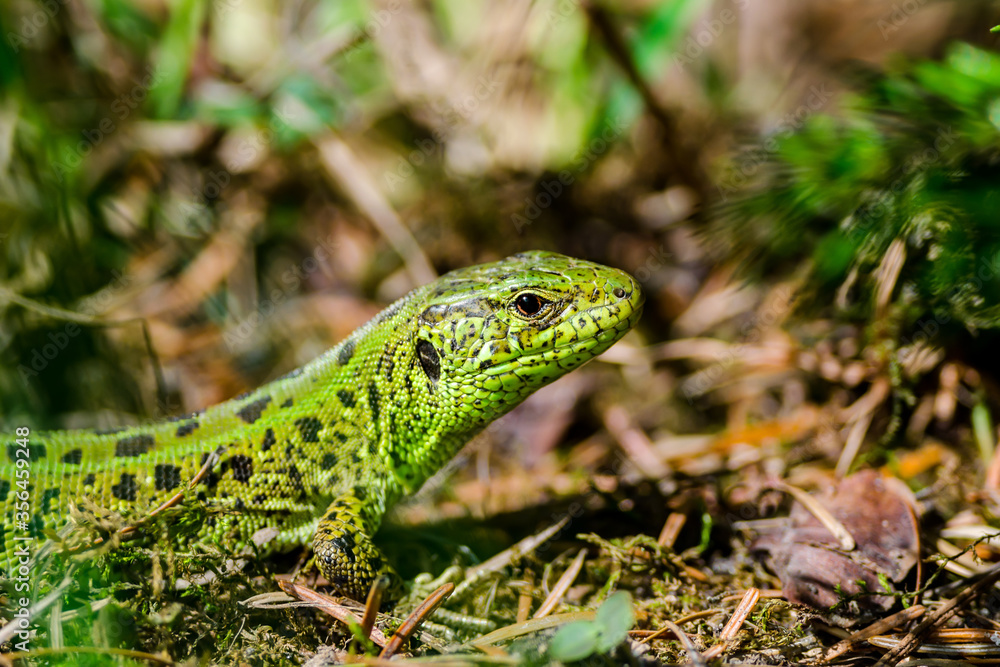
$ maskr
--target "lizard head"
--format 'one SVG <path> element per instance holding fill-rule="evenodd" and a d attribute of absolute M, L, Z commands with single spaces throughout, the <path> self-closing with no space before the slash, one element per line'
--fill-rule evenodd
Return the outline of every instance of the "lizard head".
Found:
<path fill-rule="evenodd" d="M 636 280 L 620 270 L 550 252 L 531 251 L 496 262 L 450 272 L 428 287 L 426 303 L 419 315 L 415 334 L 416 371 L 425 376 L 440 407 L 453 413 L 452 419 L 473 430 L 512 409 L 529 394 L 604 352 L 627 333 L 639 319 L 644 298 Z"/>

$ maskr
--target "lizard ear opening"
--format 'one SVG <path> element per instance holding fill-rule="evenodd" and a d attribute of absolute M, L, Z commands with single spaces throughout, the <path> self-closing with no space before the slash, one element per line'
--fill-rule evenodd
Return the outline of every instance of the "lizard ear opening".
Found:
<path fill-rule="evenodd" d="M 431 343 L 425 340 L 420 340 L 416 346 L 416 352 L 422 368 L 425 373 L 431 381 L 436 383 L 439 379 L 440 375 L 440 359 L 437 352 Z"/>

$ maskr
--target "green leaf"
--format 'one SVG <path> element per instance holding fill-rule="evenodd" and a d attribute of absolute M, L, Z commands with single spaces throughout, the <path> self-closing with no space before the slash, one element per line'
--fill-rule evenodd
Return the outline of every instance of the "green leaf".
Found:
<path fill-rule="evenodd" d="M 920 63 L 915 69 L 914 74 L 918 82 L 928 91 L 949 101 L 960 108 L 970 109 L 974 108 L 988 89 L 984 87 L 982 81 L 950 67 L 934 62 Z"/>
<path fill-rule="evenodd" d="M 979 402 L 972 408 L 971 417 L 975 438 L 980 451 L 981 458 L 985 462 L 991 460 L 995 445 L 993 437 L 993 430 L 992 421 L 988 407 L 983 402 Z"/>
<path fill-rule="evenodd" d="M 598 610 L 595 617 L 594 624 L 599 628 L 599 634 L 596 645 L 597 651 L 603 653 L 611 650 L 623 642 L 635 622 L 635 618 L 630 595 L 624 591 L 618 591 L 607 599 Z"/>
<path fill-rule="evenodd" d="M 149 90 L 150 101 L 154 117 L 162 119 L 175 117 L 179 107 L 188 76 L 193 56 L 197 51 L 196 43 L 200 35 L 200 29 L 204 21 L 207 5 L 206 0 L 174 0 L 171 4 L 171 16 L 160 43 L 153 78 L 155 82 Z"/>
<path fill-rule="evenodd" d="M 1000 87 L 1000 56 L 977 48 L 967 43 L 956 43 L 949 48 L 946 58 L 947 65 L 959 72 L 994 87 Z"/>
<path fill-rule="evenodd" d="M 700 28 L 714 40 L 731 27 L 729 23 L 735 23 L 735 12 L 729 9 L 727 16 L 734 15 L 734 20 L 727 23 L 720 18 L 709 19 L 697 26 L 693 26 L 694 19 L 702 15 L 707 4 L 705 0 L 676 0 L 672 2 L 660 3 L 640 29 L 633 43 L 632 49 L 639 70 L 648 76 L 657 74 L 669 60 L 666 55 L 677 50 L 682 37 L 693 27 Z M 689 39 L 694 40 L 699 36 L 693 35 Z"/>
<path fill-rule="evenodd" d="M 157 30 L 156 24 L 142 7 L 129 0 L 104 0 L 96 4 L 95 11 L 99 13 L 101 19 L 118 39 L 137 48 L 142 48 L 149 43 L 150 39 L 155 37 Z"/>
<path fill-rule="evenodd" d="M 702 513 L 701 527 L 699 545 L 698 549 L 700 554 L 706 551 L 712 543 L 711 540 L 711 533 L 714 523 L 711 514 L 707 511 Z"/>
<path fill-rule="evenodd" d="M 262 106 L 258 100 L 241 88 L 233 85 L 215 85 L 210 88 L 210 92 L 202 94 L 195 98 L 194 103 L 196 117 L 212 124 L 230 127 L 250 123 L 257 119 L 262 114 Z"/>
<path fill-rule="evenodd" d="M 600 634 L 599 626 L 595 623 L 590 621 L 577 621 L 565 625 L 558 630 L 553 639 L 549 649 L 549 655 L 554 659 L 565 662 L 570 662 L 584 659 L 596 652 Z"/>
<path fill-rule="evenodd" d="M 813 259 L 817 277 L 824 281 L 839 281 L 846 275 L 854 259 L 854 245 L 839 231 L 835 231 L 828 234 L 819 241 L 813 254 Z"/>

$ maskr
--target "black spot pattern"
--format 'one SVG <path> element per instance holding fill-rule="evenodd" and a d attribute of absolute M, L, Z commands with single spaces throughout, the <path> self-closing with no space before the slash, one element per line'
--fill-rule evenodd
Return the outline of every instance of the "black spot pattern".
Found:
<path fill-rule="evenodd" d="M 91 473 L 84 478 L 83 483 L 84 487 L 94 485 L 96 479 L 95 474 Z"/>
<path fill-rule="evenodd" d="M 214 488 L 219 483 L 220 475 L 213 470 L 211 470 L 204 475 L 199 483 L 203 484 L 210 488 Z M 203 467 L 210 457 L 210 453 L 207 452 L 203 454 L 200 462 L 200 466 Z M 220 468 L 224 472 L 227 465 L 224 461 Z"/>
<path fill-rule="evenodd" d="M 137 457 L 146 453 L 153 448 L 155 441 L 154 437 L 149 434 L 139 434 L 119 439 L 116 444 L 115 453 L 115 457 Z"/>
<path fill-rule="evenodd" d="M 44 516 L 40 511 L 33 514 L 28 526 L 29 530 L 29 534 L 33 537 L 38 538 L 43 535 L 44 525 Z"/>
<path fill-rule="evenodd" d="M 301 492 L 304 488 L 302 482 L 302 477 L 300 471 L 293 465 L 288 468 L 287 473 L 290 481 L 294 487 Z"/>
<path fill-rule="evenodd" d="M 52 508 L 51 504 L 53 500 L 57 500 L 60 494 L 60 488 L 51 488 L 43 491 L 42 503 L 41 504 L 43 514 L 48 514 L 51 512 Z"/>
<path fill-rule="evenodd" d="M 253 473 L 253 461 L 249 456 L 243 455 L 235 455 L 230 460 L 231 467 L 233 472 L 233 479 L 240 482 L 248 483 Z"/>
<path fill-rule="evenodd" d="M 113 485 L 111 489 L 114 497 L 121 500 L 130 501 L 135 501 L 137 497 L 138 486 L 135 480 L 135 476 L 127 473 L 122 473 L 118 484 Z"/>
<path fill-rule="evenodd" d="M 348 338 L 342 345 L 337 355 L 337 361 L 339 365 L 343 366 L 348 364 L 355 351 L 355 342 L 352 338 Z"/>
<path fill-rule="evenodd" d="M 265 432 L 263 440 L 261 445 L 262 451 L 268 451 L 276 442 L 276 438 L 274 432 L 272 428 L 267 428 Z"/>
<path fill-rule="evenodd" d="M 0 503 L 3 503 L 6 499 L 11 487 L 10 482 L 6 480 L 0 480 Z"/>
<path fill-rule="evenodd" d="M 323 427 L 321 421 L 314 417 L 302 417 L 294 422 L 300 432 L 304 442 L 309 442 L 314 443 L 319 441 L 318 433 Z"/>
<path fill-rule="evenodd" d="M 356 403 L 356 399 L 354 393 L 348 390 L 341 389 L 337 391 L 337 397 L 346 408 L 353 408 Z"/>
<path fill-rule="evenodd" d="M 294 402 L 294 398 L 288 398 L 282 403 L 280 407 L 283 408 L 287 408 L 292 406 Z"/>
<path fill-rule="evenodd" d="M 154 474 L 155 486 L 156 490 L 171 490 L 179 486 L 181 482 L 181 468 L 170 464 L 161 464 L 154 467 Z"/>
<path fill-rule="evenodd" d="M 265 396 L 248 404 L 235 413 L 244 421 L 249 424 L 256 422 L 261 416 L 263 411 L 272 400 L 271 396 Z"/>
<path fill-rule="evenodd" d="M 178 426 L 176 433 L 176 437 L 184 437 L 194 432 L 201 424 L 197 421 L 191 421 Z"/>
<path fill-rule="evenodd" d="M 368 386 L 368 396 L 369 408 L 371 411 L 372 420 L 375 424 L 377 429 L 379 423 L 380 407 L 380 399 L 378 390 L 374 382 L 370 382 Z"/>
<path fill-rule="evenodd" d="M 61 462 L 65 464 L 80 464 L 82 460 L 82 449 L 77 448 L 69 451 L 65 453 L 61 459 Z"/>
<path fill-rule="evenodd" d="M 341 551 L 349 563 L 354 563 L 356 559 L 354 550 L 355 544 L 353 537 L 350 533 L 344 533 L 328 540 Z"/>
<path fill-rule="evenodd" d="M 329 469 L 336 465 L 338 459 L 337 458 L 336 454 L 332 453 L 325 454 L 321 464 L 324 469 Z"/>
<path fill-rule="evenodd" d="M 28 460 L 33 463 L 46 456 L 47 452 L 45 445 L 41 444 L 30 444 L 28 451 Z M 15 462 L 20 458 L 24 459 L 23 455 L 18 456 L 17 451 L 19 450 L 23 451 L 25 449 L 15 444 L 8 444 L 7 449 L 8 458 L 11 462 Z"/>

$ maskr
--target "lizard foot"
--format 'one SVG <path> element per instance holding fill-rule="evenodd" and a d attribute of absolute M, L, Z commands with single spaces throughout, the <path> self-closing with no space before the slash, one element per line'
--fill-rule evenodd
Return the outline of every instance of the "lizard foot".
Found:
<path fill-rule="evenodd" d="M 363 501 L 354 490 L 340 495 L 329 507 L 317 526 L 313 541 L 314 561 L 321 574 L 330 582 L 336 593 L 364 602 L 373 583 L 382 576 L 387 576 L 391 582 L 383 599 L 388 602 L 399 597 L 401 590 L 401 579 L 372 541 L 368 523 L 365 519 Z"/>

